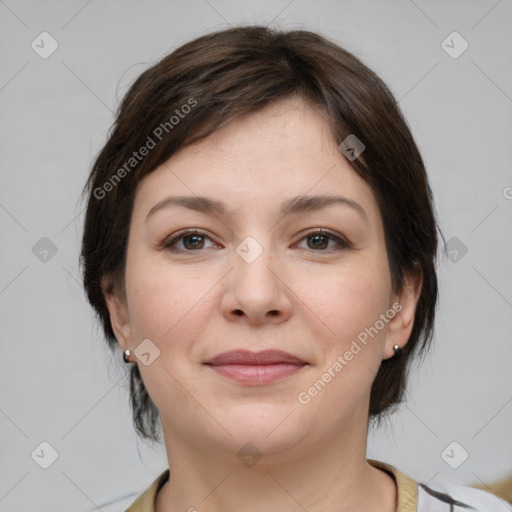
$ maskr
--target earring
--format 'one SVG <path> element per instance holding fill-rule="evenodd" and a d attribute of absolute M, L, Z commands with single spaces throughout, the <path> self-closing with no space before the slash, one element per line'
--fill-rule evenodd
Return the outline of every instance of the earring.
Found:
<path fill-rule="evenodd" d="M 402 350 L 400 346 L 398 345 L 394 345 L 393 349 L 396 357 L 396 355 L 400 355 Z"/>
<path fill-rule="evenodd" d="M 129 358 L 131 354 L 131 350 L 130 349 L 126 349 L 123 353 L 123 359 L 125 363 L 130 363 Z"/>

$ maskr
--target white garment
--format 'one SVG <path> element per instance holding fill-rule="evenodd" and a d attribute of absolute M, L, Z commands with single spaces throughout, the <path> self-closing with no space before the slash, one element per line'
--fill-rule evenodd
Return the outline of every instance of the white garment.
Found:
<path fill-rule="evenodd" d="M 445 481 L 438 481 L 428 486 L 418 483 L 418 501 L 417 512 L 512 512 L 512 505 L 492 494 L 472 487 Z"/>

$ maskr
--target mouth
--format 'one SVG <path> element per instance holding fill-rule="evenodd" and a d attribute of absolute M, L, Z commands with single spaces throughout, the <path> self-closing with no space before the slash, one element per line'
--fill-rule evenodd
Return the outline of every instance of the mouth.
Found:
<path fill-rule="evenodd" d="M 276 350 L 269 350 L 255 353 L 244 350 L 237 350 L 223 353 L 209 360 L 204 363 L 217 373 L 232 380 L 245 384 L 254 385 L 259 385 L 269 383 L 282 378 L 295 374 L 307 366 L 309 366 L 307 362 L 297 357 L 285 352 Z"/>

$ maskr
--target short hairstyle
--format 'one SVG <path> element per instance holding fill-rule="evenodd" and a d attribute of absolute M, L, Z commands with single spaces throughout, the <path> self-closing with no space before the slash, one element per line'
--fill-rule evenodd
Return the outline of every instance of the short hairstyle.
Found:
<path fill-rule="evenodd" d="M 142 73 L 131 86 L 120 104 L 106 143 L 97 156 L 83 191 L 87 204 L 80 260 L 83 270 L 83 281 L 87 297 L 102 324 L 107 343 L 114 350 L 116 341 L 101 284 L 103 277 L 109 281 L 107 290 L 125 294 L 124 283 L 127 243 L 136 188 L 141 179 L 167 160 L 178 150 L 207 136 L 238 117 L 255 112 L 276 101 L 297 96 L 325 112 L 333 135 L 339 143 L 354 134 L 365 145 L 364 153 L 354 159 L 347 159 L 354 170 L 370 187 L 377 201 L 383 220 L 386 247 L 393 290 L 401 292 L 407 275 L 421 273 L 423 281 L 410 338 L 399 356 L 383 360 L 372 385 L 368 419 L 380 421 L 381 416 L 403 401 L 407 375 L 413 355 L 423 355 L 431 345 L 438 292 L 436 270 L 437 224 L 432 195 L 422 158 L 396 100 L 381 79 L 354 55 L 321 35 L 305 30 L 286 31 L 251 25 L 226 29 L 207 34 L 181 46 Z M 130 371 L 130 399 L 135 429 L 142 438 L 158 441 L 157 424 L 159 412 L 146 390 L 137 365 L 133 364 Z"/>

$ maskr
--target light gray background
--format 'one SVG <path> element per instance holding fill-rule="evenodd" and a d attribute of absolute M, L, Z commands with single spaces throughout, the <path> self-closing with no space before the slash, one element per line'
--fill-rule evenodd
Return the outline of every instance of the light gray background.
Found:
<path fill-rule="evenodd" d="M 30 1 L 0 0 L 0 39 L 2 47 L 0 76 L 1 142 L 0 224 L 2 231 L 0 302 L 2 333 L 0 383 L 0 511 L 122 510 L 168 466 L 162 446 L 151 447 L 137 440 L 132 427 L 124 369 L 119 352 L 113 358 L 107 350 L 82 291 L 78 260 L 83 206 L 77 201 L 93 159 L 104 142 L 118 102 L 135 76 L 182 43 L 210 31 L 234 24 L 254 22 L 319 31 L 355 53 L 387 82 L 399 101 L 425 159 L 446 240 L 457 237 L 469 251 L 455 263 L 446 257 L 439 265 L 441 298 L 434 348 L 424 364 L 411 378 L 408 401 L 384 428 L 370 435 L 368 456 L 394 465 L 418 481 L 489 482 L 512 473 L 512 274 L 511 270 L 512 196 L 511 152 L 512 118 L 512 4 L 511 0 L 409 1 L 317 1 L 293 0 L 236 2 L 227 0 L 154 1 Z M 60 47 L 45 60 L 30 47 L 43 30 L 49 32 Z M 455 440 L 470 456 L 458 469 L 452 469 L 440 454 Z M 470 44 L 457 59 L 447 54 L 440 43 L 455 30 Z M 43 263 L 31 249 L 44 236 L 57 247 L 57 253 Z M 56 461 L 46 470 L 36 464 L 50 453 L 37 447 L 45 440 L 59 453 Z M 463 452 L 457 447 L 451 459 L 460 459 Z M 460 41 L 449 44 L 460 50 Z"/>

